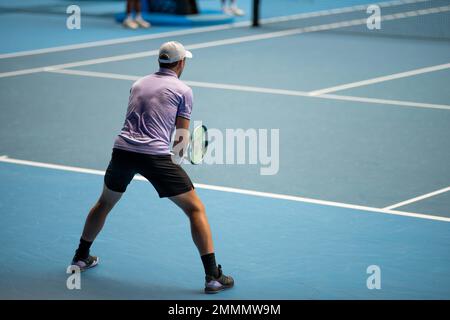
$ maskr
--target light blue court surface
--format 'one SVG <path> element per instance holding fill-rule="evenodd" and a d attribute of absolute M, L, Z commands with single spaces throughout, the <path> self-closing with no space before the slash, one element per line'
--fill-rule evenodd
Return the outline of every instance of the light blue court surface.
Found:
<path fill-rule="evenodd" d="M 235 275 L 237 285 L 234 289 L 212 298 L 235 299 L 438 299 L 448 297 L 450 282 L 448 275 L 450 230 L 450 224 L 442 222 L 301 203 L 214 191 L 198 190 L 209 212 L 209 219 L 215 234 L 216 250 L 227 271 Z M 10 257 L 8 264 L 2 263 L 0 298 L 59 299 L 200 299 L 211 298 L 201 293 L 202 267 L 189 236 L 189 222 L 169 200 L 161 201 L 147 182 L 134 182 L 110 218 L 94 249 L 102 258 L 99 267 L 82 274 L 81 291 L 68 291 L 65 286 L 66 276 L 64 272 L 85 215 L 101 186 L 102 177 L 84 174 L 7 164 L 1 164 L 2 213 L 0 220 L 3 229 L 0 237 L 4 255 Z M 368 290 L 366 286 L 366 268 L 371 265 L 382 266 L 382 290 Z M 25 200 L 16 198 L 26 193 Z"/>
<path fill-rule="evenodd" d="M 169 27 L 155 27 L 147 31 L 132 32 L 115 23 L 113 15 L 124 6 L 121 1 L 79 1 L 88 14 L 80 33 L 64 30 L 65 16 L 57 13 L 68 1 L 26 1 L 18 3 L 1 1 L 0 26 L 18 22 L 16 30 L 1 28 L 0 54 L 45 48 L 42 53 L 0 56 L 0 235 L 2 260 L 0 264 L 0 299 L 21 299 L 450 299 L 450 91 L 450 36 L 419 27 L 406 18 L 393 19 L 375 35 L 367 32 L 365 23 L 353 27 L 337 26 L 332 23 L 367 18 L 366 11 L 353 7 L 370 1 L 339 1 L 263 0 L 262 17 L 275 18 L 256 29 L 245 26 L 222 26 L 212 29 Z M 184 165 L 205 204 L 213 231 L 218 261 L 236 280 L 236 288 L 213 298 L 202 294 L 203 278 L 201 262 L 190 238 L 188 220 L 169 200 L 160 200 L 149 183 L 135 180 L 108 219 L 107 224 L 94 245 L 93 252 L 101 257 L 101 266 L 82 275 L 82 291 L 66 290 L 66 269 L 76 247 L 86 215 L 102 189 L 102 172 L 109 162 L 113 140 L 122 125 L 132 81 L 157 69 L 155 51 L 166 40 L 179 40 L 191 49 L 195 58 L 189 61 L 181 79 L 193 88 L 195 101 L 192 118 L 216 129 L 279 129 L 279 161 L 276 175 L 260 175 L 260 164 Z M 382 12 L 387 16 L 415 10 L 424 26 L 437 26 L 450 17 L 450 2 L 442 0 L 417 0 L 410 3 L 384 2 Z M 381 290 L 368 290 L 366 269 L 373 264 L 381 268 Z M 220 1 L 199 0 L 203 10 L 218 10 Z M 84 42 L 120 38 L 115 44 L 83 46 Z M 326 24 L 330 30 L 306 32 L 308 26 Z M 350 8 L 345 16 L 331 11 L 336 6 Z M 302 18 L 299 13 L 309 14 L 322 10 L 322 17 Z M 51 49 L 70 44 L 79 44 L 77 49 Z M 239 0 L 242 7 L 250 13 L 250 1 Z M 280 16 L 289 16 L 291 20 L 280 23 Z M 137 35 L 146 36 L 140 40 L 125 38 Z M 250 20 L 249 14 L 236 22 Z"/>

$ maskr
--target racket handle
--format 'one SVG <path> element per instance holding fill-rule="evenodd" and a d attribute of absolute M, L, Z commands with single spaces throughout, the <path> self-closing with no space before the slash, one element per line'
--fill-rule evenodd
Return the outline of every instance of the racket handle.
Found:
<path fill-rule="evenodd" d="M 180 156 L 175 154 L 174 152 L 170 151 L 171 158 L 172 162 L 178 165 L 181 165 L 183 161 L 184 157 L 185 156 L 181 157 Z"/>

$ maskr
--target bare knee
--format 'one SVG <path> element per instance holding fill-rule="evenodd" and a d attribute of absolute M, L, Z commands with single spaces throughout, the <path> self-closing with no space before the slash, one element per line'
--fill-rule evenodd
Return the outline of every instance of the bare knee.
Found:
<path fill-rule="evenodd" d="M 185 210 L 185 213 L 191 218 L 197 217 L 205 215 L 205 207 L 201 201 L 200 200 L 192 202 Z"/>
<path fill-rule="evenodd" d="M 115 203 L 109 199 L 100 198 L 97 202 L 96 205 L 97 207 L 102 208 L 110 208 L 114 207 Z"/>
<path fill-rule="evenodd" d="M 97 202 L 96 206 L 103 208 L 107 208 L 111 209 L 120 199 L 122 195 L 122 193 L 117 192 L 110 190 L 105 186 L 104 185 L 103 191 L 100 197 Z"/>
<path fill-rule="evenodd" d="M 98 204 L 99 205 L 106 208 L 110 208 L 114 207 L 117 202 L 119 201 L 120 197 L 114 197 L 106 196 L 103 194 L 98 200 L 97 202 Z"/>
<path fill-rule="evenodd" d="M 172 201 L 185 212 L 185 213 L 190 219 L 195 218 L 201 218 L 205 216 L 205 207 L 200 199 L 194 190 L 191 191 L 184 194 L 172 197 L 169 199 Z"/>

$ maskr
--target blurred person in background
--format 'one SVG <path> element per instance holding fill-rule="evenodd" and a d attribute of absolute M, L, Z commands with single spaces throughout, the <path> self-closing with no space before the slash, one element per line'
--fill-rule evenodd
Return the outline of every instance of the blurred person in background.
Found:
<path fill-rule="evenodd" d="M 131 29 L 136 29 L 140 27 L 144 28 L 148 28 L 152 25 L 151 24 L 145 20 L 143 18 L 141 14 L 141 5 L 140 0 L 127 0 L 126 11 L 127 15 L 123 23 L 124 26 Z M 135 13 L 134 19 L 133 16 L 133 10 Z"/>
<path fill-rule="evenodd" d="M 242 16 L 246 13 L 244 11 L 237 7 L 237 0 L 229 0 L 229 6 L 227 6 L 227 0 L 221 0 L 222 4 L 222 11 L 226 14 L 238 16 Z"/>

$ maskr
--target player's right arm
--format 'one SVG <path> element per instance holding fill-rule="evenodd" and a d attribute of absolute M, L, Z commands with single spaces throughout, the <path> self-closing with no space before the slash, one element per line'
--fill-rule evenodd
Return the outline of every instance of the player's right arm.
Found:
<path fill-rule="evenodd" d="M 180 116 L 179 115 L 176 119 L 176 129 L 174 141 L 173 146 L 173 152 L 176 157 L 178 157 L 182 158 L 183 155 L 186 154 L 189 142 L 190 135 L 189 130 L 190 120 Z"/>
<path fill-rule="evenodd" d="M 175 163 L 181 163 L 182 157 L 186 154 L 189 143 L 190 135 L 189 128 L 193 102 L 193 94 L 190 88 L 183 94 L 183 99 L 179 107 L 176 120 L 176 129 L 174 141 L 172 149 L 173 154 L 172 159 Z"/>

